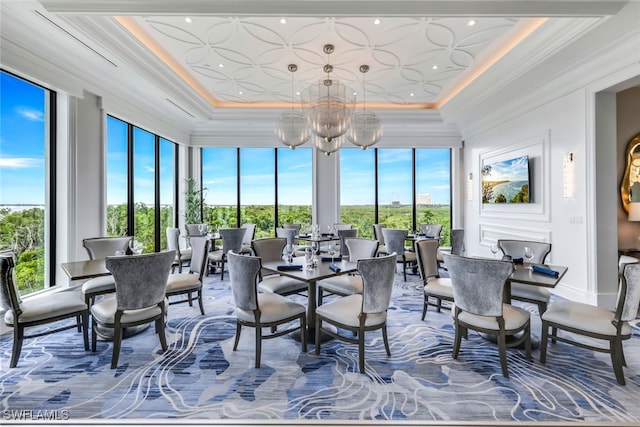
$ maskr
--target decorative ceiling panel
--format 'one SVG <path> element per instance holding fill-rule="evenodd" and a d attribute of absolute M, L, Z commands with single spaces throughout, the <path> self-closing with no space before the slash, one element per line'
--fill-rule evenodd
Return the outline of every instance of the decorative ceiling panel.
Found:
<path fill-rule="evenodd" d="M 136 23 L 209 93 L 212 98 L 227 106 L 286 105 L 309 85 L 326 76 L 322 68 L 327 63 L 333 66 L 332 76 L 346 84 L 358 94 L 358 103 L 365 99 L 368 104 L 391 107 L 419 106 L 423 108 L 435 105 L 496 51 L 516 29 L 520 19 L 504 17 L 477 17 L 470 26 L 470 18 L 385 17 L 377 25 L 371 17 L 324 18 L 320 17 L 292 17 L 281 23 L 281 17 L 239 17 L 193 16 L 188 23 L 185 16 L 148 16 L 136 18 Z M 336 50 L 330 56 L 322 52 L 324 44 L 333 44 Z M 364 75 L 358 71 L 362 64 L 368 64 L 371 70 Z M 288 70 L 288 63 L 298 65 L 298 71 L 292 74 Z M 363 97 L 363 79 L 366 92 Z"/>

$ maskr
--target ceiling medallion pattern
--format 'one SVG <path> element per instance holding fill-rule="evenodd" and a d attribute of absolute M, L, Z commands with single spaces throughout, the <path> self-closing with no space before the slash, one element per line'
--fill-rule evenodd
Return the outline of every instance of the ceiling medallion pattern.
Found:
<path fill-rule="evenodd" d="M 368 103 L 394 105 L 428 104 L 437 102 L 444 92 L 462 79 L 489 50 L 514 27 L 519 20 L 505 17 L 475 18 L 476 24 L 470 27 L 468 18 L 384 18 L 377 26 L 372 18 L 341 18 L 287 17 L 287 24 L 280 23 L 280 17 L 240 18 L 234 17 L 196 16 L 188 24 L 183 16 L 151 16 L 137 19 L 140 25 L 217 100 L 244 105 L 271 104 L 280 106 L 291 103 L 291 75 L 287 71 L 287 64 L 298 64 L 294 85 L 297 92 L 301 92 L 317 80 L 319 71 L 326 63 L 321 47 L 328 41 L 336 46 L 336 53 L 332 55 L 333 76 L 349 87 L 358 87 L 363 75 L 358 72 L 360 64 L 369 64 L 372 70 L 367 74 L 366 97 Z"/>

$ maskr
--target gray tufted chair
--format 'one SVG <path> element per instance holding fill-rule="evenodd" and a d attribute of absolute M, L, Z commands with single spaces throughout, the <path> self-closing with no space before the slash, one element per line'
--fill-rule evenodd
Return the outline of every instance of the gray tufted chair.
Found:
<path fill-rule="evenodd" d="M 551 243 L 529 241 L 500 239 L 497 244 L 500 250 L 506 255 L 511 256 L 512 259 L 524 257 L 524 246 L 532 247 L 535 257 L 530 261 L 535 264 L 544 264 L 547 257 L 551 250 Z M 542 315 L 546 310 L 551 297 L 549 290 L 540 286 L 533 286 L 515 282 L 511 282 L 511 296 L 512 300 L 522 301 L 538 305 L 539 314 Z"/>
<path fill-rule="evenodd" d="M 395 253 L 397 257 L 397 262 L 402 263 L 404 281 L 406 281 L 406 271 L 407 265 L 411 265 L 416 263 L 416 257 L 415 252 L 405 250 L 404 244 L 408 235 L 408 230 L 383 228 L 382 231 L 384 238 L 387 253 Z"/>
<path fill-rule="evenodd" d="M 188 236 L 201 236 L 207 233 L 208 224 L 206 223 L 196 223 L 194 224 L 186 224 L 185 227 Z M 204 230 L 202 233 L 199 228 L 201 224 L 204 228 Z"/>
<path fill-rule="evenodd" d="M 284 276 L 268 271 L 261 271 L 258 287 L 259 291 L 274 293 L 284 296 L 294 294 L 301 294 L 309 288 L 307 283 L 296 279 Z M 253 252 L 256 256 L 261 258 L 262 262 L 271 262 L 281 260 L 283 250 L 287 242 L 286 238 L 263 238 L 252 241 L 252 248 Z"/>
<path fill-rule="evenodd" d="M 246 228 L 232 228 L 228 229 L 220 229 L 219 233 L 223 241 L 222 249 L 209 252 L 208 257 L 209 263 L 220 267 L 221 271 L 221 280 L 225 279 L 224 278 L 225 265 L 227 257 L 227 252 L 232 251 L 239 254 L 242 250 L 242 244 L 246 232 Z"/>
<path fill-rule="evenodd" d="M 337 230 L 338 235 L 340 239 L 340 255 L 343 257 L 349 257 L 349 252 L 348 248 L 345 244 L 345 239 L 352 238 L 356 238 L 358 234 L 358 229 L 343 229 L 341 230 Z"/>
<path fill-rule="evenodd" d="M 444 264 L 443 254 L 450 254 L 462 256 L 465 254 L 464 233 L 464 229 L 451 229 L 450 232 L 450 239 L 451 247 L 439 247 L 437 253 L 437 260 L 439 264 Z"/>
<path fill-rule="evenodd" d="M 503 302 L 504 289 L 506 281 L 511 274 L 513 268 L 511 262 L 474 258 L 469 258 L 453 255 L 445 255 L 445 261 L 451 276 L 454 298 L 454 305 L 452 311 L 455 328 L 455 340 L 453 352 L 453 359 L 457 358 L 463 336 L 466 337 L 468 328 L 483 333 L 497 336 L 502 371 L 503 377 L 508 378 L 508 371 L 506 355 L 506 348 L 516 346 L 525 343 L 526 358 L 531 361 L 530 317 L 530 313 L 526 310 Z M 522 335 L 515 339 L 515 334 L 522 331 Z M 513 340 L 507 341 L 506 336 L 514 336 Z"/>
<path fill-rule="evenodd" d="M 125 256 L 106 257 L 106 267 L 113 275 L 116 285 L 115 297 L 103 299 L 91 306 L 92 318 L 92 351 L 96 351 L 98 325 L 114 329 L 113 346 L 111 369 L 115 368 L 118 363 L 122 337 L 124 328 L 145 324 L 155 321 L 155 331 L 158 335 L 163 351 L 167 350 L 165 331 L 166 302 L 165 297 L 167 281 L 175 255 L 174 251 Z"/>
<path fill-rule="evenodd" d="M 387 318 L 387 311 L 390 304 L 395 274 L 396 262 L 395 254 L 385 256 L 358 260 L 357 264 L 359 273 L 363 280 L 363 292 L 336 299 L 328 303 L 317 307 L 316 312 L 316 342 L 315 354 L 320 355 L 321 340 L 320 336 L 322 332 L 346 342 L 358 344 L 360 374 L 365 372 L 365 332 L 374 330 L 381 329 L 386 352 L 390 356 L 390 350 L 388 341 L 386 324 Z M 332 328 L 323 328 L 323 322 L 333 325 L 340 330 L 347 330 L 355 334 L 356 338 L 341 335 Z"/>
<path fill-rule="evenodd" d="M 373 233 L 374 239 L 376 239 L 379 243 L 378 254 L 383 255 L 387 254 L 384 238 L 382 231 L 382 229 L 387 227 L 386 224 L 373 224 Z"/>
<path fill-rule="evenodd" d="M 172 250 L 176 252 L 176 257 L 174 261 L 173 266 L 178 266 L 178 272 L 181 273 L 184 264 L 187 263 L 187 265 L 191 262 L 192 254 L 192 248 L 180 248 L 180 228 L 167 227 L 166 230 L 167 246 L 168 250 Z"/>
<path fill-rule="evenodd" d="M 334 294 L 344 296 L 360 293 L 362 293 L 363 285 L 362 277 L 358 274 L 345 274 L 321 280 L 317 282 L 318 290 L 318 305 L 322 304 L 325 293 Z M 362 259 L 375 257 L 378 249 L 378 240 L 359 238 L 347 238 L 344 243 L 348 250 L 350 262 L 357 262 Z"/>
<path fill-rule="evenodd" d="M 77 328 L 83 332 L 85 350 L 89 350 L 88 337 L 88 307 L 83 298 L 76 289 L 68 288 L 60 290 L 47 291 L 24 299 L 20 298 L 19 292 L 15 276 L 15 254 L 10 251 L 2 251 L 0 255 L 0 293 L 2 310 L 6 310 L 4 314 L 4 321 L 6 325 L 13 328 L 13 344 L 9 368 L 15 368 L 19 359 L 24 339 L 33 338 L 73 328 Z M 40 328 L 36 333 L 29 335 L 25 333 L 25 328 L 52 323 L 69 318 L 74 318 L 76 322 L 52 329 L 46 328 Z"/>
<path fill-rule="evenodd" d="M 636 262 L 626 263 L 624 259 L 620 261 L 619 289 L 617 303 L 614 311 L 599 307 L 577 302 L 565 300 L 553 302 L 548 309 L 542 316 L 542 331 L 540 351 L 540 361 L 546 364 L 547 344 L 549 338 L 552 343 L 559 341 L 595 351 L 610 354 L 614 372 L 617 382 L 621 385 L 625 385 L 623 366 L 627 366 L 621 341 L 631 338 L 633 331 L 630 322 L 636 319 L 640 302 L 640 263 Z M 585 336 L 594 339 L 608 341 L 608 348 L 588 344 L 579 341 L 567 334 L 559 335 L 559 330 L 574 334 Z"/>
<path fill-rule="evenodd" d="M 438 241 L 441 237 L 442 228 L 443 228 L 442 224 L 420 224 L 420 232 L 424 234 L 425 234 L 426 237 L 431 238 L 438 239 Z"/>
<path fill-rule="evenodd" d="M 430 303 L 431 298 L 436 300 L 437 311 L 441 312 L 442 300 L 453 302 L 453 290 L 450 278 L 444 278 L 440 277 L 437 260 L 438 240 L 434 239 L 423 239 L 415 242 L 415 250 L 419 271 L 423 281 L 424 289 L 424 300 L 422 314 L 422 320 L 425 319 L 427 308 Z"/>
<path fill-rule="evenodd" d="M 89 238 L 83 239 L 83 245 L 91 259 L 103 259 L 107 257 L 115 255 L 116 251 L 129 252 L 129 242 L 134 238 L 131 236 L 123 236 L 119 237 L 105 237 Z M 82 286 L 82 292 L 85 298 L 85 301 L 89 309 L 95 301 L 96 296 L 115 292 L 115 282 L 113 276 L 102 276 L 87 280 Z"/>
<path fill-rule="evenodd" d="M 240 227 L 246 229 L 245 236 L 244 234 L 243 242 L 242 253 L 251 254 L 251 243 L 255 236 L 256 228 L 256 224 L 252 223 L 245 223 Z"/>
<path fill-rule="evenodd" d="M 192 259 L 189 267 L 189 271 L 184 273 L 173 273 L 169 275 L 167 282 L 166 295 L 169 300 L 170 305 L 187 302 L 192 306 L 195 292 L 198 301 L 201 314 L 204 315 L 204 311 L 202 289 L 202 280 L 207 264 L 207 259 L 210 241 L 207 237 L 190 237 L 192 249 Z M 180 299 L 170 298 L 179 295 L 186 295 L 186 298 Z"/>
<path fill-rule="evenodd" d="M 297 330 L 301 331 L 301 343 L 303 352 L 307 352 L 306 339 L 306 308 L 302 305 L 292 301 L 280 295 L 272 293 L 257 293 L 257 283 L 261 266 L 261 261 L 259 257 L 245 256 L 230 252 L 228 258 L 230 284 L 236 309 L 236 332 L 233 350 L 237 349 L 243 325 L 255 328 L 255 367 L 260 369 L 261 359 L 261 345 L 263 339 L 269 339 L 281 336 Z M 275 332 L 277 330 L 277 326 L 291 322 L 299 319 L 299 326 Z M 271 328 L 272 333 L 263 336 L 262 328 Z"/>

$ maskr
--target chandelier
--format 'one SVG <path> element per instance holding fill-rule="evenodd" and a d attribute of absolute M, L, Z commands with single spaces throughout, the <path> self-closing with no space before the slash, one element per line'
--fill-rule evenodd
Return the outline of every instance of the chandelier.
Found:
<path fill-rule="evenodd" d="M 328 75 L 307 88 L 302 94 L 302 100 L 303 112 L 295 112 L 293 106 L 293 74 L 297 69 L 296 64 L 291 64 L 287 67 L 292 73 L 292 107 L 291 112 L 283 113 L 279 118 L 275 128 L 276 135 L 283 144 L 293 149 L 307 142 L 312 134 L 315 147 L 326 155 L 330 155 L 342 146 L 345 134 L 347 139 L 355 145 L 365 149 L 377 143 L 382 138 L 382 122 L 375 113 L 366 110 L 364 94 L 363 96 L 363 112 L 354 114 L 355 100 L 355 94 L 353 90 L 330 75 L 334 68 L 328 62 L 322 69 Z M 326 44 L 322 50 L 329 56 L 334 50 L 334 45 Z M 363 74 L 363 93 L 364 93 L 364 75 L 369 69 L 369 65 L 361 65 L 360 70 Z"/>

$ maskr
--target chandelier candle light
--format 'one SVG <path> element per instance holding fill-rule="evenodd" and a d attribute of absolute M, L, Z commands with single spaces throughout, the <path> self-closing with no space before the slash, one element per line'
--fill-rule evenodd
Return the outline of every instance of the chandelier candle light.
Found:
<path fill-rule="evenodd" d="M 315 147 L 327 155 L 330 155 L 342 146 L 345 133 L 347 139 L 354 144 L 364 149 L 377 143 L 382 138 L 382 122 L 375 113 L 366 111 L 365 98 L 363 94 L 363 113 L 353 113 L 355 105 L 355 94 L 353 90 L 336 79 L 330 77 L 334 67 L 328 63 L 322 69 L 328 74 L 325 78 L 310 86 L 303 93 L 302 103 L 304 114 L 293 111 L 293 76 L 292 80 L 292 111 L 281 114 L 275 129 L 277 138 L 285 145 L 294 148 L 307 142 L 312 133 Z M 323 50 L 329 56 L 334 50 L 334 45 L 326 44 Z M 363 74 L 363 92 L 364 90 L 364 75 L 369 69 L 369 65 L 361 65 L 360 70 Z M 288 68 L 293 74 L 297 69 L 296 64 L 290 64 Z"/>

